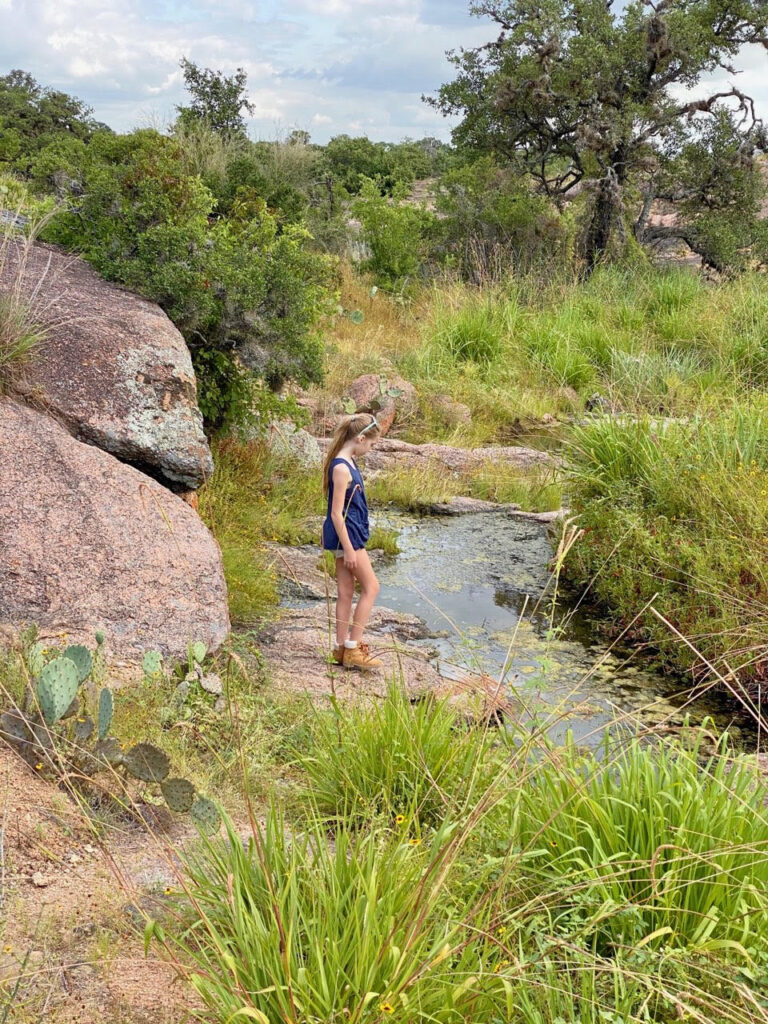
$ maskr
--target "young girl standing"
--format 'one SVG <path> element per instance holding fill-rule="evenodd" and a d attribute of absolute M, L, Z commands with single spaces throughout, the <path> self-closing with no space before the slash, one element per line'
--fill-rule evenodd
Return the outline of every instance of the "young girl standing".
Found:
<path fill-rule="evenodd" d="M 336 558 L 337 601 L 336 606 L 336 645 L 333 652 L 334 660 L 346 668 L 375 669 L 381 667 L 381 661 L 371 656 L 367 645 L 362 642 L 362 635 L 380 587 L 365 547 L 369 537 L 368 511 L 363 481 L 355 460 L 369 451 L 380 435 L 380 428 L 375 417 L 369 413 L 358 413 L 344 418 L 335 430 L 324 464 L 323 485 L 328 497 L 328 507 L 322 535 L 323 548 L 333 552 Z M 360 583 L 360 596 L 352 619 L 355 580 Z"/>

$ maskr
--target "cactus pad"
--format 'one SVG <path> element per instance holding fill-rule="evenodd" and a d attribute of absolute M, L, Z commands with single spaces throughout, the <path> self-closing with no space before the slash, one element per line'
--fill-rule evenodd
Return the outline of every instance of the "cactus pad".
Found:
<path fill-rule="evenodd" d="M 80 683 L 84 682 L 90 674 L 92 667 L 92 656 L 90 650 L 83 645 L 70 645 L 63 651 L 63 657 L 70 659 L 75 665 L 78 671 L 78 679 Z"/>
<path fill-rule="evenodd" d="M 42 642 L 37 642 L 31 646 L 26 655 L 27 665 L 32 676 L 38 676 L 44 667 L 46 660 L 44 651 L 45 649 Z"/>
<path fill-rule="evenodd" d="M 0 738 L 16 746 L 25 746 L 33 739 L 26 717 L 20 712 L 11 710 L 0 714 Z"/>
<path fill-rule="evenodd" d="M 103 688 L 100 693 L 99 701 L 98 720 L 98 736 L 99 740 L 104 740 L 108 733 L 111 725 L 113 714 L 113 698 L 111 690 L 107 688 Z"/>
<path fill-rule="evenodd" d="M 75 719 L 73 731 L 73 740 L 77 743 L 82 743 L 88 740 L 92 735 L 95 729 L 95 725 L 91 717 L 88 714 L 79 716 Z"/>
<path fill-rule="evenodd" d="M 161 790 L 169 809 L 177 813 L 184 813 L 189 812 L 195 800 L 195 787 L 191 782 L 183 778 L 168 778 L 161 783 Z"/>
<path fill-rule="evenodd" d="M 42 716 L 36 713 L 28 718 L 28 723 L 33 739 L 33 743 L 42 750 L 48 751 L 52 751 L 54 747 L 53 739 L 50 731 Z"/>
<path fill-rule="evenodd" d="M 142 668 L 146 676 L 150 678 L 158 677 L 162 671 L 162 656 L 160 652 L 155 650 L 146 651 L 142 660 Z"/>
<path fill-rule="evenodd" d="M 160 749 L 151 744 L 141 743 L 132 747 L 124 754 L 122 762 L 130 774 L 143 781 L 152 782 L 161 782 L 167 777 L 170 767 L 169 757 Z"/>
<path fill-rule="evenodd" d="M 204 661 L 207 653 L 207 649 L 206 644 L 200 641 L 196 641 L 189 645 L 189 653 L 192 659 L 195 663 L 200 664 Z"/>
<path fill-rule="evenodd" d="M 103 684 L 107 676 L 107 662 L 103 647 L 100 644 L 93 653 L 92 660 L 91 679 L 97 686 Z"/>
<path fill-rule="evenodd" d="M 80 698 L 76 695 L 69 706 L 61 717 L 62 720 L 69 719 L 78 713 L 80 709 Z"/>
<path fill-rule="evenodd" d="M 67 711 L 76 695 L 79 684 L 78 670 L 73 661 L 68 658 L 58 657 L 46 664 L 41 672 L 37 685 L 37 695 L 46 723 L 50 726 L 56 723 Z"/>
<path fill-rule="evenodd" d="M 221 818 L 217 808 L 211 800 L 201 796 L 197 796 L 192 805 L 189 811 L 190 816 L 198 827 L 207 834 L 211 834 L 217 831 L 220 825 Z"/>
<path fill-rule="evenodd" d="M 96 631 L 94 635 L 97 645 L 101 646 L 105 641 L 105 635 L 103 631 Z"/>
<path fill-rule="evenodd" d="M 110 737 L 103 740 L 99 740 L 93 747 L 93 753 L 95 757 L 107 764 L 112 765 L 117 765 L 122 764 L 124 756 L 119 742 L 115 737 Z"/>
<path fill-rule="evenodd" d="M 207 692 L 216 695 L 221 695 L 223 692 L 223 684 L 220 676 L 215 673 L 208 673 L 203 676 L 200 681 L 201 687 Z"/>

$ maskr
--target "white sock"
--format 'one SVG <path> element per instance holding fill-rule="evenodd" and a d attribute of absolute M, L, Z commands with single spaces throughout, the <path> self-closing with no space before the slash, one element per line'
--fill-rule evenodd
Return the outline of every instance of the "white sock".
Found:
<path fill-rule="evenodd" d="M 347 649 L 356 649 L 358 645 L 357 641 L 353 641 L 348 639 L 344 643 L 344 647 Z"/>

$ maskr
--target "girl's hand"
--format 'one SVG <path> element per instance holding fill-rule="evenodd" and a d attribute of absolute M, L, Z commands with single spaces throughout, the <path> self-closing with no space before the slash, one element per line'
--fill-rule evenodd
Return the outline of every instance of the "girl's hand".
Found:
<path fill-rule="evenodd" d="M 345 566 L 348 570 L 352 571 L 356 568 L 357 560 L 356 552 L 350 548 L 348 552 L 345 549 L 343 561 Z"/>

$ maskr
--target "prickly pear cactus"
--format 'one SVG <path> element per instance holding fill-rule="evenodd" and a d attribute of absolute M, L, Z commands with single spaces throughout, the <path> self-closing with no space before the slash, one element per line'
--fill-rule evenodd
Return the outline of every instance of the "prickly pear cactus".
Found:
<path fill-rule="evenodd" d="M 73 738 L 76 743 L 82 743 L 90 739 L 95 729 L 95 724 L 89 715 L 76 717 L 73 730 Z"/>
<path fill-rule="evenodd" d="M 168 778 L 159 785 L 169 809 L 177 813 L 185 813 L 190 811 L 195 800 L 195 786 L 185 778 Z"/>
<path fill-rule="evenodd" d="M 50 726 L 54 725 L 67 711 L 75 697 L 79 686 L 79 678 L 78 671 L 73 661 L 68 658 L 60 657 L 47 663 L 42 670 L 37 685 L 37 695 L 46 723 Z"/>
<path fill-rule="evenodd" d="M 190 644 L 189 652 L 191 657 L 191 660 L 198 664 L 202 664 L 207 654 L 207 649 L 206 644 L 200 641 L 197 641 Z"/>
<path fill-rule="evenodd" d="M 0 714 L 0 739 L 19 747 L 27 745 L 34 740 L 25 716 L 19 711 L 12 710 Z"/>
<path fill-rule="evenodd" d="M 218 830 L 220 823 L 220 815 L 214 803 L 205 797 L 197 796 L 194 801 L 189 811 L 190 816 L 198 827 L 207 834 L 212 834 Z"/>
<path fill-rule="evenodd" d="M 63 651 L 63 657 L 68 658 L 74 663 L 78 671 L 78 681 L 81 683 L 85 681 L 91 673 L 92 667 L 92 656 L 90 650 L 83 645 L 70 645 Z"/>
<path fill-rule="evenodd" d="M 100 693 L 99 701 L 98 720 L 98 736 L 99 740 L 104 740 L 108 733 L 112 722 L 113 712 L 113 698 L 111 690 L 107 688 L 103 688 Z"/>
<path fill-rule="evenodd" d="M 124 755 L 119 741 L 113 737 L 109 737 L 95 743 L 93 747 L 93 756 L 108 765 L 115 766 L 119 765 L 123 763 Z"/>
<path fill-rule="evenodd" d="M 32 676 L 38 676 L 42 670 L 46 662 L 45 649 L 42 642 L 35 642 L 29 649 L 26 654 L 27 665 Z"/>
<path fill-rule="evenodd" d="M 162 673 L 162 655 L 159 651 L 153 650 L 145 652 L 142 661 L 142 668 L 146 676 L 151 679 L 157 678 Z"/>
<path fill-rule="evenodd" d="M 41 751 L 45 751 L 51 754 L 54 750 L 54 742 L 53 735 L 41 715 L 35 713 L 29 717 L 28 724 L 33 737 L 33 745 Z"/>
<path fill-rule="evenodd" d="M 150 782 L 162 782 L 168 775 L 170 768 L 170 762 L 168 756 L 160 749 L 151 744 L 140 743 L 129 749 L 123 756 L 122 762 L 131 775 L 143 781 Z"/>
<path fill-rule="evenodd" d="M 72 702 L 61 717 L 61 720 L 65 720 L 77 715 L 80 709 L 80 698 L 76 695 Z"/>

